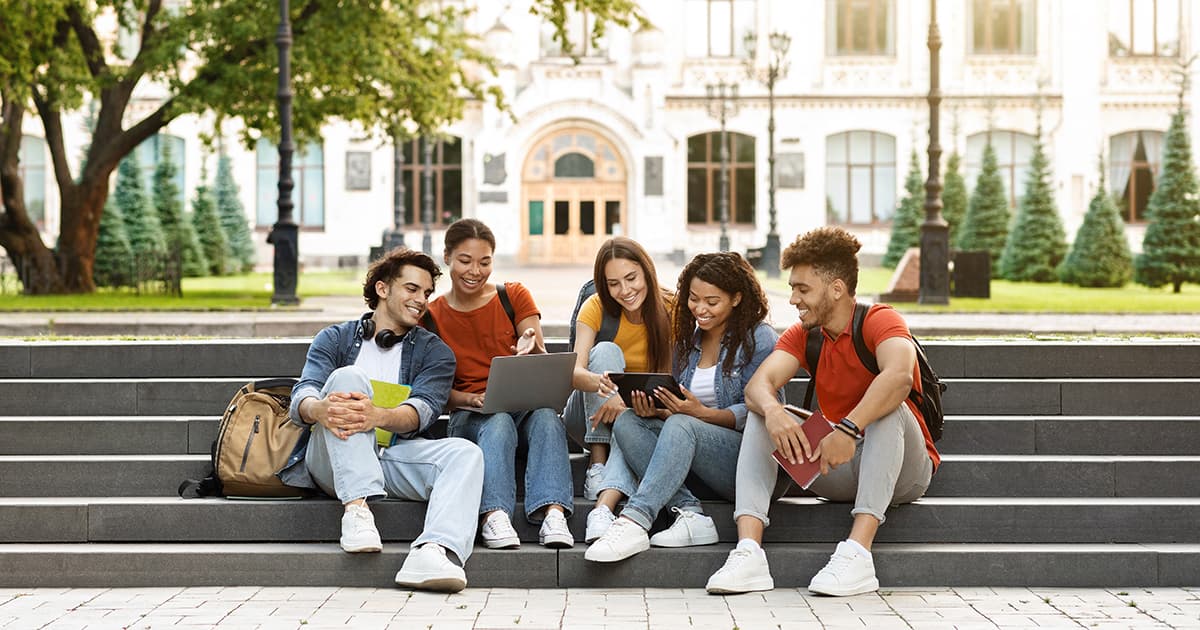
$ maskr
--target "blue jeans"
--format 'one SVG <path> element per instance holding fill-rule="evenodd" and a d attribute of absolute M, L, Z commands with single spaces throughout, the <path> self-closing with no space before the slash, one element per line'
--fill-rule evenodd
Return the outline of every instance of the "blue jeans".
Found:
<path fill-rule="evenodd" d="M 733 500 L 736 488 L 737 461 L 742 438 L 741 433 L 682 414 L 675 414 L 664 420 L 622 415 L 615 424 L 614 437 L 631 469 L 642 480 L 621 514 L 649 530 L 662 507 L 669 505 L 700 513 L 700 502 L 683 484 L 689 472 L 693 472 L 723 498 Z"/>
<path fill-rule="evenodd" d="M 362 498 L 389 497 L 428 503 L 422 534 L 412 543 L 412 548 L 431 542 L 451 550 L 463 564 L 471 554 L 478 523 L 476 508 L 480 499 L 484 473 L 484 460 L 479 448 L 467 440 L 452 438 L 433 440 L 418 438 L 401 440 L 386 449 L 378 448 L 374 431 L 356 433 L 344 441 L 316 423 L 307 447 L 306 461 L 310 476 L 324 492 L 345 503 Z M 322 390 L 322 398 L 334 391 L 373 394 L 367 374 L 357 367 L 347 366 L 333 371 Z"/>
<path fill-rule="evenodd" d="M 576 390 L 569 397 L 562 417 L 568 434 L 571 439 L 585 448 L 594 443 L 607 443 L 611 445 L 601 489 L 615 489 L 628 496 L 637 488 L 637 481 L 627 464 L 617 444 L 612 441 L 613 426 L 602 423 L 593 428 L 589 419 L 607 399 L 594 392 Z M 613 342 L 601 342 L 594 345 L 589 354 L 588 369 L 594 373 L 617 372 L 625 371 L 624 351 Z M 631 410 L 627 410 L 617 417 L 638 417 Z"/>
<path fill-rule="evenodd" d="M 519 445 L 527 450 L 525 473 L 525 515 L 530 522 L 537 523 L 531 516 L 538 510 L 552 504 L 561 506 L 567 515 L 571 515 L 573 488 L 565 428 L 557 414 L 548 407 L 514 414 L 502 413 L 489 415 L 463 410 L 452 412 L 448 429 L 449 436 L 467 439 L 478 445 L 483 452 L 484 464 L 483 489 L 479 510 L 480 515 L 499 509 L 510 515 L 514 513 L 516 500 L 515 457 Z"/>

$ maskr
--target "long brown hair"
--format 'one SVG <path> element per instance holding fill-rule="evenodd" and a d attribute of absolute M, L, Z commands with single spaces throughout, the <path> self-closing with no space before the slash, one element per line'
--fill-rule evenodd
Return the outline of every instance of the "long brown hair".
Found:
<path fill-rule="evenodd" d="M 666 371 L 670 365 L 670 329 L 665 300 L 670 294 L 659 287 L 654 263 L 641 245 L 629 237 L 617 236 L 606 240 L 601 246 L 595 259 L 593 280 L 603 309 L 611 315 L 620 318 L 622 306 L 613 298 L 608 290 L 605 269 L 607 263 L 615 259 L 630 260 L 639 266 L 644 276 L 647 290 L 640 311 L 647 333 L 647 358 L 650 371 L 659 372 Z"/>
<path fill-rule="evenodd" d="M 753 330 L 768 314 L 769 308 L 766 296 L 750 264 L 737 252 L 697 254 L 683 269 L 678 280 L 676 305 L 674 309 L 673 326 L 676 368 L 680 373 L 686 367 L 696 323 L 688 303 L 692 279 L 698 279 L 713 285 L 731 296 L 741 293 L 741 301 L 732 310 L 726 324 L 721 344 L 727 351 L 721 370 L 727 375 L 732 373 L 739 349 L 745 347 L 746 362 L 756 351 Z"/>

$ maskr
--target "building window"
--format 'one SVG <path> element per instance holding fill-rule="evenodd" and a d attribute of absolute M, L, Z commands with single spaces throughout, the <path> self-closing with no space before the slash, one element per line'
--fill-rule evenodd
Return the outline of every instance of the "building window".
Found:
<path fill-rule="evenodd" d="M 1138 130 L 1112 136 L 1110 140 L 1109 166 L 1110 170 L 1109 183 L 1113 193 L 1118 197 L 1124 219 L 1129 222 L 1141 222 L 1146 220 L 1146 209 L 1160 171 L 1165 135 L 1160 131 Z"/>
<path fill-rule="evenodd" d="M 990 136 L 993 147 L 996 153 L 998 167 L 1008 195 L 1010 207 L 1015 208 L 1018 200 L 1023 193 L 1035 142 L 1035 136 L 1019 132 L 994 130 L 971 135 L 967 140 L 966 164 L 964 170 L 964 177 L 968 190 L 973 190 L 977 178 L 982 168 L 984 150 Z"/>
<path fill-rule="evenodd" d="M 43 139 L 38 137 L 23 135 L 18 152 L 18 174 L 24 185 L 24 204 L 30 220 L 36 225 L 39 230 L 45 231 L 45 217 L 47 162 L 47 147 Z"/>
<path fill-rule="evenodd" d="M 721 162 L 720 145 L 721 132 L 711 132 L 688 137 L 687 210 L 689 224 L 711 224 L 721 222 L 719 202 Z M 728 220 L 733 223 L 754 225 L 756 208 L 755 137 L 728 131 Z"/>
<path fill-rule="evenodd" d="M 435 227 L 447 226 L 462 217 L 462 162 L 461 139 L 452 136 L 444 139 L 420 137 L 404 143 L 404 159 L 403 176 L 405 192 L 406 225 L 423 225 L 425 181 L 424 174 L 424 152 L 427 139 L 432 149 L 431 158 L 433 204 L 430 226 Z"/>
<path fill-rule="evenodd" d="M 135 150 L 138 165 L 142 174 L 145 189 L 149 195 L 153 195 L 154 173 L 164 154 L 164 150 L 169 151 L 170 159 L 175 168 L 175 174 L 173 178 L 180 204 L 185 204 L 186 195 L 185 184 L 185 142 L 182 138 L 165 134 L 155 134 L 141 143 Z"/>
<path fill-rule="evenodd" d="M 1180 53 L 1180 0 L 1109 0 L 1109 55 L 1115 57 L 1146 56 L 1175 57 Z"/>
<path fill-rule="evenodd" d="M 593 41 L 592 32 L 595 27 L 595 19 L 589 11 L 580 11 L 571 8 L 567 11 L 566 26 L 567 38 L 572 47 L 569 53 L 564 51 L 562 43 L 555 39 L 555 27 L 548 21 L 543 22 L 541 34 L 541 45 L 542 57 L 558 57 L 571 56 L 589 58 L 606 58 L 608 53 L 607 37 Z"/>
<path fill-rule="evenodd" d="M 827 15 L 835 18 L 826 20 L 826 47 L 828 55 L 894 55 L 895 13 L 894 0 L 827 0 Z"/>
<path fill-rule="evenodd" d="M 968 49 L 974 54 L 993 54 L 1026 55 L 1034 54 L 1036 50 L 1036 0 L 971 0 L 971 26 L 968 31 L 969 35 Z"/>
<path fill-rule="evenodd" d="M 293 217 L 298 225 L 305 228 L 323 228 L 325 224 L 323 149 L 321 143 L 311 142 L 293 154 L 292 171 L 293 187 L 292 198 L 294 206 Z M 257 175 L 257 190 L 256 219 L 258 227 L 270 227 L 277 219 L 278 184 L 279 178 L 279 157 L 277 145 L 265 138 L 259 140 L 256 147 Z"/>
<path fill-rule="evenodd" d="M 869 224 L 889 220 L 895 209 L 897 188 L 896 181 L 896 150 L 894 137 L 883 133 L 868 131 L 849 131 L 829 136 L 826 141 L 826 200 L 827 222 L 846 224 Z"/>
<path fill-rule="evenodd" d="M 686 46 L 686 56 L 693 58 L 742 56 L 746 54 L 743 43 L 746 34 L 755 30 L 755 0 L 686 0 L 683 15 Z"/>

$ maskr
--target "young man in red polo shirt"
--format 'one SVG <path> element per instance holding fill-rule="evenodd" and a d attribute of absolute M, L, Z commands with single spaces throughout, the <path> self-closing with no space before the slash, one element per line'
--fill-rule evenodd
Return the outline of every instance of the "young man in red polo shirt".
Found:
<path fill-rule="evenodd" d="M 912 388 L 921 388 L 915 350 L 905 320 L 889 306 L 872 305 L 863 324 L 863 339 L 876 358 L 881 372 L 876 376 L 864 366 L 855 352 L 851 331 L 858 271 L 857 253 L 862 244 L 852 235 L 838 227 L 821 227 L 802 236 L 782 252 L 782 268 L 790 269 L 791 303 L 798 309 L 800 321 L 789 328 L 746 387 L 745 400 L 751 412 L 746 424 L 737 467 L 735 519 L 740 540 L 722 568 L 711 576 L 706 589 L 713 593 L 738 593 L 773 589 L 774 585 L 761 544 L 772 493 L 780 470 L 771 454 L 776 449 L 793 462 L 803 458 L 821 462 L 821 474 L 809 489 L 824 498 L 853 503 L 853 524 L 847 539 L 839 543 L 827 565 L 813 577 L 808 590 L 820 594 L 846 596 L 878 590 L 870 548 L 889 505 L 911 502 L 922 496 L 940 459 L 918 409 L 907 398 Z M 809 331 L 820 327 L 823 335 L 815 393 L 821 411 L 836 427 L 819 443 L 809 445 L 796 418 L 785 411 L 775 394 L 802 368 L 810 372 L 805 353 Z"/>

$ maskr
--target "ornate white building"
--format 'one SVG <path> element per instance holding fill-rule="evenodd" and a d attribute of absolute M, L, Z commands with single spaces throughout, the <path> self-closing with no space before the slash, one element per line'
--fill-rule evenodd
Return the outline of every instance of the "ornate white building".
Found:
<path fill-rule="evenodd" d="M 913 150 L 927 167 L 929 3 L 924 0 L 647 0 L 640 4 L 656 29 L 634 32 L 612 27 L 599 45 L 583 42 L 590 15 L 572 15 L 570 25 L 579 61 L 563 56 L 545 23 L 529 13 L 529 1 L 464 0 L 474 11 L 464 24 L 501 63 L 497 80 L 511 106 L 511 115 L 481 103 L 468 103 L 466 116 L 430 142 L 427 179 L 424 141 L 408 142 L 402 151 L 406 242 L 419 248 L 427 221 L 437 254 L 443 226 L 461 216 L 477 217 L 492 226 L 499 238 L 498 255 L 535 263 L 591 262 L 597 244 L 613 232 L 631 235 L 657 255 L 685 256 L 717 248 L 720 229 L 720 124 L 709 86 L 736 84 L 738 99 L 725 102 L 728 137 L 728 234 L 734 251 L 762 246 L 768 231 L 768 103 L 766 86 L 748 77 L 747 64 L 762 68 L 770 55 L 770 33 L 788 34 L 787 73 L 775 86 L 778 230 L 785 244 L 798 233 L 826 223 L 844 224 L 863 237 L 868 252 L 882 252 Z M 1158 173 L 1164 134 L 1177 101 L 1176 63 L 1200 50 L 1200 3 L 1196 0 L 941 0 L 937 17 L 941 35 L 942 139 L 944 157 L 958 150 L 971 188 L 989 131 L 1014 202 L 1020 193 L 1040 111 L 1058 202 L 1069 235 L 1077 228 L 1099 181 L 1097 160 L 1104 154 L 1109 189 L 1121 199 L 1132 246 L 1139 249 L 1145 205 Z M 296 153 L 296 219 L 301 223 L 300 258 L 310 265 L 359 264 L 393 222 L 394 152 L 390 142 L 332 122 L 320 141 Z M 223 131 L 248 214 L 261 243 L 275 218 L 276 152 L 268 141 L 250 148 L 235 145 L 233 124 Z M 172 122 L 142 154 L 149 170 L 162 142 L 174 145 L 187 195 L 200 183 L 202 161 L 215 174 L 215 156 L 204 152 L 198 136 L 212 130 L 212 120 L 191 115 Z M 38 208 L 48 243 L 58 230 L 57 201 L 39 121 L 31 116 L 21 154 L 31 208 Z M 140 105 L 155 107 L 155 88 L 146 86 Z M 71 137 L 74 156 L 87 139 L 83 131 Z M 1186 97 L 1192 106 L 1200 100 L 1199 80 Z M 753 52 L 747 53 L 746 34 L 758 34 Z M 1190 122 L 1194 147 L 1200 137 L 1194 115 Z"/>

